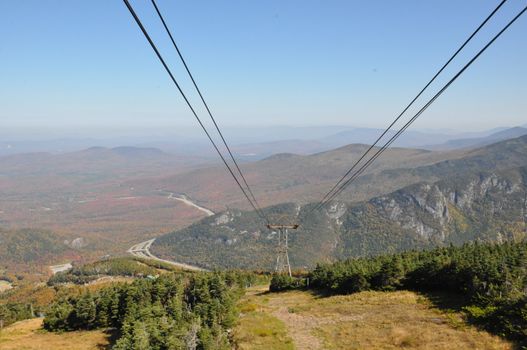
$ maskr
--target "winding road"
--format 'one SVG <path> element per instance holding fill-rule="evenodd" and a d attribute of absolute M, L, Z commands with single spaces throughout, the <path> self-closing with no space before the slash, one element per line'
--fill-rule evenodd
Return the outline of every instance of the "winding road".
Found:
<path fill-rule="evenodd" d="M 168 199 L 172 199 L 180 201 L 184 203 L 189 206 L 191 206 L 207 214 L 207 216 L 211 216 L 215 214 L 215 213 L 208 209 L 200 206 L 193 202 L 185 195 L 180 195 L 177 197 L 175 197 L 173 192 L 169 192 Z"/>
<path fill-rule="evenodd" d="M 170 264 L 185 270 L 196 271 L 208 271 L 199 267 L 186 264 L 163 259 L 157 257 L 151 253 L 149 249 L 155 240 L 155 238 L 149 240 L 139 243 L 131 247 L 127 252 L 137 257 L 145 259 L 149 259 L 158 261 Z"/>
<path fill-rule="evenodd" d="M 157 257 L 151 253 L 149 249 L 154 242 L 156 238 L 155 238 L 136 244 L 130 248 L 127 252 L 137 257 L 145 259 L 150 259 L 159 261 L 170 264 L 175 266 L 186 270 L 197 271 L 208 271 L 204 269 L 199 267 L 186 264 L 163 259 Z M 191 206 L 207 214 L 207 216 L 211 216 L 215 214 L 215 213 L 208 209 L 200 206 L 193 202 L 185 195 L 180 195 L 177 197 L 175 197 L 173 192 L 165 192 L 168 193 L 167 198 L 177 200 L 182 202 L 189 206 Z"/>

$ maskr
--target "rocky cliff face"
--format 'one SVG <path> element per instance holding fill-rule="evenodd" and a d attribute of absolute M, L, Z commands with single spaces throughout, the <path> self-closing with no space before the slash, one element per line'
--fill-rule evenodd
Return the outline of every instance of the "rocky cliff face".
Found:
<path fill-rule="evenodd" d="M 346 255 L 361 255 L 377 252 L 407 249 L 413 244 L 417 247 L 440 244 L 459 243 L 475 239 L 486 240 L 519 239 L 525 235 L 525 218 L 527 193 L 526 188 L 527 168 L 523 167 L 503 172 L 482 173 L 451 179 L 443 180 L 432 184 L 420 183 L 348 208 L 348 219 L 343 226 L 343 245 L 342 252 Z M 377 241 L 371 241 L 371 235 L 378 237 Z M 327 216 L 332 215 L 329 209 Z"/>

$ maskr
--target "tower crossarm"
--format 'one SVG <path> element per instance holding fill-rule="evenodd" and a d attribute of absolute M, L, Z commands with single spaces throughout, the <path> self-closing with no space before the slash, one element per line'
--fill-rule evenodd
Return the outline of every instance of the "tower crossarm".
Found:
<path fill-rule="evenodd" d="M 299 226 L 299 224 L 286 225 L 270 224 L 266 224 L 267 228 L 272 229 L 279 229 L 277 230 L 284 229 L 297 229 Z"/>

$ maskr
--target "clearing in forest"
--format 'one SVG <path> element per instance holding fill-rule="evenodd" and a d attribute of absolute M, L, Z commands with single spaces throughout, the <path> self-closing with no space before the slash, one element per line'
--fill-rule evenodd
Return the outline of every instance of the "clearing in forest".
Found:
<path fill-rule="evenodd" d="M 409 291 L 383 292 L 365 292 L 344 296 L 321 297 L 308 292 L 295 291 L 278 293 L 267 293 L 267 287 L 258 286 L 250 289 L 240 303 L 241 317 L 238 325 L 234 331 L 234 339 L 238 350 L 255 349 L 276 349 L 280 350 L 297 349 L 398 349 L 402 347 L 412 349 L 512 349 L 513 345 L 504 340 L 465 324 L 459 314 L 443 312 L 433 307 L 430 301 L 425 297 Z"/>
<path fill-rule="evenodd" d="M 85 331 L 58 333 L 54 333 L 48 332 L 42 329 L 42 323 L 43 319 L 38 318 L 21 321 L 13 324 L 0 331 L 0 350 L 55 350 L 59 349 L 64 350 L 101 350 L 110 348 L 109 335 L 101 331 Z"/>

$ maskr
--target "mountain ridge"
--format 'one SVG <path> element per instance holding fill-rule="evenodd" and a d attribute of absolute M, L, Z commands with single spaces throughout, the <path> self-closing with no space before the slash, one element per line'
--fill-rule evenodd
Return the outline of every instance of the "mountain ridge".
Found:
<path fill-rule="evenodd" d="M 295 268 L 313 267 L 315 263 L 346 258 L 391 253 L 411 249 L 423 249 L 439 245 L 458 244 L 474 240 L 489 241 L 519 240 L 524 238 L 522 210 L 527 194 L 527 166 L 500 173 L 483 172 L 454 181 L 442 180 L 431 184 L 425 183 L 414 184 L 389 194 L 356 204 L 337 201 L 330 203 L 326 209 L 313 212 L 308 217 L 304 216 L 314 204 L 299 206 L 293 203 L 286 203 L 263 209 L 267 213 L 278 212 L 293 215 L 299 210 L 300 228 L 290 234 L 290 259 Z M 156 256 L 210 268 L 243 268 L 272 269 L 276 242 L 276 232 L 264 230 L 265 223 L 252 212 L 230 209 L 183 229 L 160 237 L 155 241 L 151 249 Z"/>
<path fill-rule="evenodd" d="M 489 135 L 483 137 L 469 138 L 456 139 L 450 140 L 442 144 L 432 145 L 424 148 L 435 150 L 449 150 L 453 149 L 474 148 L 480 147 L 497 142 L 505 140 L 523 136 L 527 134 L 527 128 L 519 126 L 514 127 L 503 130 L 499 130 Z"/>
<path fill-rule="evenodd" d="M 304 223 L 291 237 L 291 260 L 296 268 L 313 266 L 316 262 L 412 249 L 422 249 L 437 245 L 456 244 L 474 240 L 499 241 L 510 239 L 520 239 L 524 234 L 521 210 L 525 210 L 527 194 L 527 135 L 471 151 L 465 158 L 444 161 L 417 169 L 384 170 L 384 176 L 404 171 L 416 171 L 418 175 L 429 181 L 417 181 L 395 191 L 358 202 L 351 202 L 342 199 L 331 203 L 326 209 L 313 212 L 307 217 L 303 217 L 314 204 L 299 205 L 294 203 L 285 203 L 263 208 L 267 213 L 280 212 L 294 215 L 298 212 Z M 252 212 L 230 209 L 181 230 L 158 238 L 151 249 L 156 255 L 209 268 L 220 267 L 272 268 L 276 235 L 264 229 L 265 224 Z"/>

